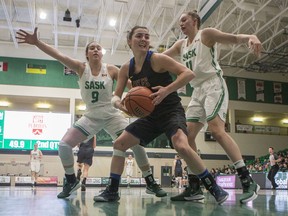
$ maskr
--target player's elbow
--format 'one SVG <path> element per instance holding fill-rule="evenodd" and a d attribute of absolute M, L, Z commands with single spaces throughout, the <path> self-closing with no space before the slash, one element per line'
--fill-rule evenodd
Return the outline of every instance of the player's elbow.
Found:
<path fill-rule="evenodd" d="M 190 69 L 187 73 L 187 80 L 191 81 L 191 80 L 195 78 L 195 73 L 192 71 Z"/>

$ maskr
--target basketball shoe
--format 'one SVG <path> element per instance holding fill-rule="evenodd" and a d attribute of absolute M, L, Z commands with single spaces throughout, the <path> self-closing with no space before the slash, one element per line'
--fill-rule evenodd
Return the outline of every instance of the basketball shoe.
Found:
<path fill-rule="evenodd" d="M 109 186 L 107 186 L 105 190 L 100 194 L 96 196 L 94 196 L 93 200 L 96 202 L 115 202 L 121 199 L 120 198 L 118 191 L 116 191 L 114 192 L 110 190 Z"/>
<path fill-rule="evenodd" d="M 65 198 L 70 196 L 72 192 L 73 192 L 80 188 L 81 186 L 81 185 L 80 181 L 76 179 L 75 183 L 69 183 L 66 181 L 63 187 L 63 191 L 58 194 L 57 197 L 60 198 Z"/>
<path fill-rule="evenodd" d="M 181 193 L 175 196 L 170 198 L 171 201 L 196 201 L 203 200 L 204 198 L 203 192 L 201 188 L 199 187 L 198 189 L 194 189 L 190 186 L 189 186 L 185 188 L 185 190 Z"/>
<path fill-rule="evenodd" d="M 258 194 L 257 194 L 260 189 L 260 186 L 255 182 L 252 179 L 246 178 L 242 180 L 241 179 L 243 189 L 243 193 L 240 197 L 240 203 L 246 203 L 255 199 L 258 197 Z"/>
<path fill-rule="evenodd" d="M 224 191 L 221 187 L 216 184 L 212 186 L 210 190 L 209 188 L 210 193 L 213 195 L 216 200 L 216 202 L 220 205 L 228 199 L 229 195 L 226 191 Z"/>
<path fill-rule="evenodd" d="M 146 186 L 146 193 L 149 194 L 153 194 L 157 197 L 162 197 L 167 196 L 167 194 L 160 186 L 160 185 L 155 182 L 151 184 Z"/>

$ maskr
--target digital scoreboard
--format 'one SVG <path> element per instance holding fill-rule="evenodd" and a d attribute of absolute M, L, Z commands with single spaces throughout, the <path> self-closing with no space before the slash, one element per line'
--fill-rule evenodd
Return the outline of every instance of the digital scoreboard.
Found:
<path fill-rule="evenodd" d="M 28 112 L 8 111 L 0 110 L 0 150 L 6 149 L 9 150 L 29 150 L 33 149 L 34 144 L 38 142 L 38 148 L 41 150 L 58 150 L 59 142 L 68 129 L 71 127 L 71 114 L 50 113 L 32 112 Z"/>

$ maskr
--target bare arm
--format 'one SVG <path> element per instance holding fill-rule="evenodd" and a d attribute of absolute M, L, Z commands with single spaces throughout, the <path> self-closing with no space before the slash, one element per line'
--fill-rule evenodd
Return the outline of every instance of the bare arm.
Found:
<path fill-rule="evenodd" d="M 109 65 L 108 68 L 109 73 L 112 78 L 112 79 L 117 81 L 118 80 L 118 76 L 120 69 L 117 67 L 113 65 Z M 132 87 L 131 81 L 129 80 L 127 80 L 126 87 L 129 89 L 133 88 Z"/>
<path fill-rule="evenodd" d="M 152 55 L 151 62 L 152 67 L 155 72 L 162 73 L 168 71 L 176 75 L 178 75 L 177 76 L 176 80 L 166 87 L 158 86 L 152 88 L 159 91 L 152 94 L 151 97 L 155 99 L 152 100 L 155 105 L 159 104 L 166 96 L 184 86 L 190 82 L 195 76 L 194 72 L 193 72 L 189 69 L 183 65 L 168 56 L 167 56 L 163 54 L 156 54 L 156 53 Z"/>
<path fill-rule="evenodd" d="M 33 34 L 29 34 L 29 33 L 25 31 L 20 29 L 17 33 L 16 39 L 17 38 L 18 39 L 18 43 L 25 43 L 37 46 L 38 48 L 47 54 L 59 61 L 66 66 L 76 72 L 81 76 L 85 68 L 85 64 L 84 63 L 79 61 L 80 60 L 73 59 L 67 56 L 60 52 L 56 49 L 49 45 L 39 40 L 37 36 L 37 28 L 35 28 Z"/>
<path fill-rule="evenodd" d="M 202 39 L 202 44 L 203 42 L 206 46 L 211 47 L 217 42 L 217 43 L 228 44 L 237 44 L 248 43 L 249 48 L 256 56 L 260 56 L 262 46 L 260 41 L 256 35 L 240 34 L 232 34 L 223 32 L 214 28 L 207 28 L 203 30 L 201 35 Z"/>
<path fill-rule="evenodd" d="M 117 84 L 116 87 L 114 95 L 120 98 L 121 99 L 123 93 L 128 80 L 129 62 L 128 62 L 123 65 L 122 65 L 118 74 Z M 115 103 L 114 107 L 115 107 L 127 113 L 129 113 L 128 112 L 124 105 L 123 101 L 119 100 Z"/>
<path fill-rule="evenodd" d="M 181 48 L 182 44 L 184 41 L 184 39 L 180 40 L 179 40 L 174 43 L 170 48 L 163 52 L 163 54 L 167 55 L 171 57 L 174 57 L 180 54 L 181 52 Z"/>

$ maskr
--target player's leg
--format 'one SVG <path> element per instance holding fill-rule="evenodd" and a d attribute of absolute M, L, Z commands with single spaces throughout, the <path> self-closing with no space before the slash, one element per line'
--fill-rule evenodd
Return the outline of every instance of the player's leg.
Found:
<path fill-rule="evenodd" d="M 126 169 L 126 173 L 127 183 L 127 188 L 130 188 L 131 178 L 130 174 L 130 170 L 128 169 Z"/>
<path fill-rule="evenodd" d="M 61 160 L 65 173 L 66 182 L 65 183 L 63 187 L 63 191 L 58 194 L 57 197 L 60 198 L 64 198 L 70 196 L 72 192 L 76 191 L 81 185 L 79 180 L 77 180 L 74 169 L 74 157 L 72 149 L 73 148 L 79 143 L 83 142 L 87 137 L 87 135 L 85 134 L 77 128 L 71 127 L 66 133 L 60 142 L 58 152 L 59 150 L 59 156 Z"/>
<path fill-rule="evenodd" d="M 33 184 L 34 188 L 37 184 L 38 177 L 40 172 L 40 168 L 41 166 L 40 162 L 36 162 L 35 165 L 34 180 L 34 186 Z"/>
<path fill-rule="evenodd" d="M 154 194 L 158 197 L 162 197 L 167 195 L 167 193 L 157 184 L 155 180 L 149 163 L 147 154 L 146 153 L 145 148 L 140 145 L 135 145 L 130 149 L 134 152 L 135 159 L 139 168 L 142 172 L 143 177 L 145 178 L 146 186 L 146 193 L 153 194 Z M 104 129 L 105 128 L 114 140 L 115 139 L 116 139 L 121 132 L 129 125 L 129 122 L 124 117 L 120 115 L 115 117 L 109 121 L 106 121 Z M 149 124 L 148 126 L 147 124 L 146 128 L 150 128 Z M 147 134 L 146 139 L 148 136 Z"/>
<path fill-rule="evenodd" d="M 184 133 L 182 129 L 178 129 L 176 133 L 171 137 L 172 142 L 175 149 L 178 153 L 185 161 L 187 165 L 192 171 L 194 173 L 201 179 L 205 187 L 215 198 L 218 204 L 220 204 L 227 200 L 229 194 L 216 184 L 216 182 L 213 177 L 208 171 L 203 162 L 196 152 L 189 146 L 187 137 L 185 133 Z"/>
<path fill-rule="evenodd" d="M 35 164 L 33 161 L 33 165 L 31 162 L 31 184 L 32 190 L 34 188 L 35 178 L 36 173 L 35 172 Z"/>
<path fill-rule="evenodd" d="M 199 103 L 199 99 L 201 99 L 201 89 L 197 88 L 195 88 L 193 92 L 191 100 L 186 110 L 186 120 L 188 135 L 188 139 L 189 145 L 193 150 L 193 151 L 197 152 L 196 139 L 197 134 L 198 134 L 203 127 L 203 123 L 201 123 L 205 121 L 206 114 L 205 116 L 205 111 L 203 108 L 202 104 Z M 173 201 L 188 201 L 203 200 L 204 198 L 203 192 L 201 189 L 200 184 L 200 180 L 195 173 L 193 173 L 189 167 L 187 167 L 188 181 L 188 185 L 183 192 L 177 195 L 170 198 Z"/>
<path fill-rule="evenodd" d="M 86 191 L 86 181 L 87 179 L 90 166 L 90 164 L 84 163 L 83 172 L 82 178 L 83 177 L 81 184 L 81 191 Z"/>
<path fill-rule="evenodd" d="M 110 174 L 110 179 L 109 183 L 107 187 L 100 195 L 96 196 L 94 196 L 94 201 L 97 202 L 109 202 L 118 201 L 120 198 L 118 191 L 121 178 L 121 174 L 123 173 L 125 161 L 125 151 L 135 145 L 139 144 L 140 140 L 131 134 L 126 131 L 125 131 L 114 141 L 113 148 L 113 154 L 111 163 Z"/>
<path fill-rule="evenodd" d="M 215 79 L 210 82 L 205 87 L 206 93 L 206 98 L 204 104 L 205 109 L 209 128 L 213 136 L 226 152 L 228 156 L 232 161 L 236 169 L 242 185 L 243 189 L 243 193 L 240 198 L 240 202 L 243 203 L 253 200 L 258 197 L 257 192 L 259 191 L 260 187 L 251 177 L 242 157 L 239 147 L 229 134 L 225 130 L 225 124 L 228 106 L 228 91 L 225 82 L 220 82 Z"/>
<path fill-rule="evenodd" d="M 79 162 L 79 157 L 80 157 L 78 154 L 77 167 L 77 177 L 75 177 L 79 180 L 80 180 L 82 175 L 83 163 L 81 162 Z"/>
<path fill-rule="evenodd" d="M 137 164 L 142 172 L 144 179 L 145 177 L 146 187 L 146 193 L 155 195 L 158 197 L 162 197 L 167 196 L 167 194 L 156 182 L 153 175 L 148 159 L 148 157 L 147 155 L 144 147 L 140 145 L 136 145 L 131 148 L 135 156 L 135 161 L 136 159 Z"/>

